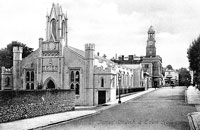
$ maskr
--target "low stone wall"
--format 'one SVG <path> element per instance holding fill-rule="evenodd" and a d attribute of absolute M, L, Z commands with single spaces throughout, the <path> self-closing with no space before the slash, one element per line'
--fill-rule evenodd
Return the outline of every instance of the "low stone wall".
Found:
<path fill-rule="evenodd" d="M 22 119 L 39 116 L 55 113 L 62 112 L 70 111 L 75 109 L 75 95 L 74 90 L 35 90 L 29 91 L 25 90 L 21 90 L 19 91 L 0 91 L 0 123 L 5 122 L 13 121 L 15 120 Z"/>

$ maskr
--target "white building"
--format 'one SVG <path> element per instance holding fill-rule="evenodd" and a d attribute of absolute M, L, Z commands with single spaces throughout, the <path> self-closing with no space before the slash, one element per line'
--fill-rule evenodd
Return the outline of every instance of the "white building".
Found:
<path fill-rule="evenodd" d="M 170 69 L 166 69 L 164 78 L 165 80 L 165 86 L 174 85 L 172 86 L 176 85 L 174 86 L 178 85 L 179 79 L 179 73 L 177 71 Z"/>

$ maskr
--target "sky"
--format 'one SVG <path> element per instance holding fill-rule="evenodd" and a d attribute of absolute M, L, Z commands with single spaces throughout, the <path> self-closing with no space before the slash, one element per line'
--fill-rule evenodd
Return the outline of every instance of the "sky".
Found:
<path fill-rule="evenodd" d="M 198 37 L 200 33 L 200 0 L 0 0 L 0 48 L 5 48 L 7 44 L 11 43 L 13 41 L 21 42 L 32 48 L 37 49 L 39 44 L 37 40 L 41 37 L 45 38 L 46 18 L 47 13 L 49 13 L 53 3 L 59 3 L 62 7 L 63 11 L 68 13 L 68 45 L 79 49 L 84 50 L 84 44 L 89 43 L 93 43 L 96 45 L 95 51 L 100 53 L 102 57 L 105 53 L 109 59 L 117 55 L 123 55 L 127 56 L 129 55 L 146 56 L 147 32 L 151 25 L 153 26 L 156 32 L 155 36 L 156 42 L 157 55 L 162 56 L 163 68 L 170 64 L 175 69 L 183 67 L 189 68 L 187 56 L 187 51 L 192 41 Z"/>

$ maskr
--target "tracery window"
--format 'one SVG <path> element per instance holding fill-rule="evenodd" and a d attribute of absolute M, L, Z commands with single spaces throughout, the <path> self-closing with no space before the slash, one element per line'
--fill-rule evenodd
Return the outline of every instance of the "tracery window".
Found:
<path fill-rule="evenodd" d="M 34 89 L 34 71 L 32 70 L 26 70 L 26 77 L 25 75 L 26 79 L 26 89 Z"/>
<path fill-rule="evenodd" d="M 71 89 L 75 89 L 75 93 L 76 95 L 80 95 L 80 70 L 71 70 L 70 75 L 70 87 Z"/>

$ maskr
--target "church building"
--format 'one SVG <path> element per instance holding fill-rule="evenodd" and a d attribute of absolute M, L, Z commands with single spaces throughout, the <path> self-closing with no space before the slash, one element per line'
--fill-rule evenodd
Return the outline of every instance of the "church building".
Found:
<path fill-rule="evenodd" d="M 144 79 L 142 66 L 135 67 L 125 66 L 117 64 L 110 60 L 95 54 L 95 44 L 85 44 L 85 50 L 80 50 L 70 46 L 69 47 L 67 33 L 67 15 L 62 10 L 61 6 L 58 4 L 53 4 L 50 13 L 46 18 L 46 39 L 40 38 L 38 42 L 39 48 L 33 52 L 27 57 L 22 59 L 22 47 L 19 46 L 13 47 L 13 67 L 9 69 L 2 66 L 2 80 L 1 82 L 3 90 L 26 90 L 51 89 L 73 89 L 75 92 L 75 101 L 76 105 L 95 105 L 102 104 L 107 102 L 116 100 L 117 96 L 121 93 L 126 93 L 134 91 L 135 88 L 140 88 L 145 89 L 143 83 Z M 153 51 L 152 55 L 155 55 Z M 148 60 L 144 62 L 146 64 Z"/>

